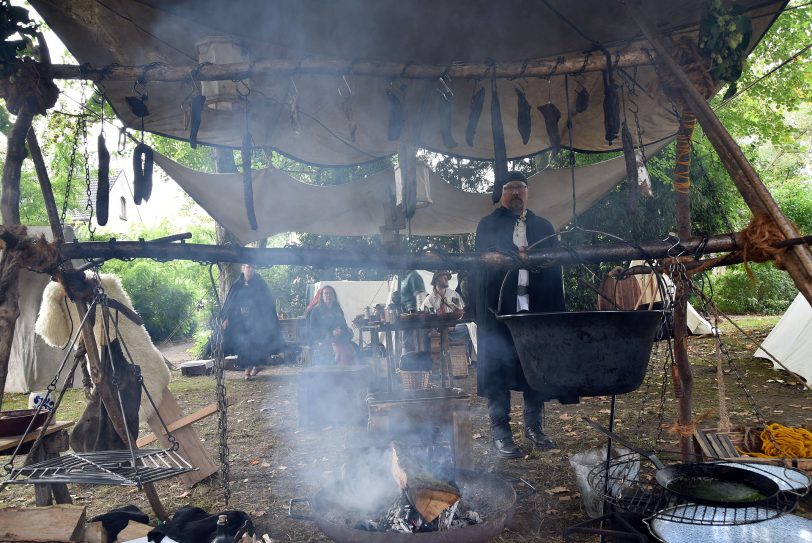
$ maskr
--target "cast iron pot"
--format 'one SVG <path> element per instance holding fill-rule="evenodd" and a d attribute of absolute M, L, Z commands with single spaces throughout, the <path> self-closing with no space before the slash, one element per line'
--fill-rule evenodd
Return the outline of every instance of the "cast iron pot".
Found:
<path fill-rule="evenodd" d="M 455 481 L 462 492 L 462 501 L 469 508 L 484 514 L 485 520 L 479 524 L 438 532 L 412 533 L 380 532 L 362 530 L 354 527 L 355 521 L 379 518 L 396 499 L 400 491 L 391 478 L 382 480 L 373 490 L 360 487 L 356 480 L 344 480 L 333 483 L 317 491 L 312 498 L 298 498 L 290 500 L 288 516 L 299 520 L 314 521 L 323 532 L 334 541 L 341 543 L 482 543 L 492 540 L 501 533 L 516 501 L 516 493 L 511 484 L 495 475 L 467 470 L 456 470 Z M 312 515 L 297 514 L 293 512 L 294 505 L 308 502 L 312 510 Z"/>
<path fill-rule="evenodd" d="M 633 451 L 649 459 L 657 467 L 656 480 L 659 485 L 673 494 L 687 501 L 698 504 L 711 506 L 736 508 L 768 505 L 775 502 L 780 489 L 777 483 L 768 476 L 748 470 L 718 463 L 688 463 L 665 466 L 656 455 L 649 451 L 645 451 L 586 417 L 581 418 L 592 427 Z M 760 494 L 762 498 L 757 498 L 737 500 L 720 498 L 710 498 L 694 492 L 689 488 L 684 488 L 679 484 L 683 481 L 706 481 L 719 484 L 732 483 L 743 485 Z"/>
<path fill-rule="evenodd" d="M 598 311 L 542 313 L 523 313 L 508 315 L 496 315 L 510 330 L 527 383 L 546 398 L 557 399 L 564 404 L 577 403 L 579 397 L 600 396 L 629 393 L 639 388 L 644 378 L 654 340 L 663 318 L 664 311 L 642 311 Z"/>

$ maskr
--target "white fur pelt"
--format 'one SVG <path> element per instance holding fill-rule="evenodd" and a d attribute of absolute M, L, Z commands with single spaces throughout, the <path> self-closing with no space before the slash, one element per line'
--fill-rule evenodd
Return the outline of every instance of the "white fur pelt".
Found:
<path fill-rule="evenodd" d="M 121 314 L 118 320 L 118 328 L 123 342 L 132 357 L 132 361 L 140 367 L 145 386 L 156 405 L 160 406 L 163 394 L 170 381 L 170 373 L 161 354 L 152 342 L 144 326 L 137 325 Z M 47 344 L 59 348 L 66 344 L 77 331 L 80 321 L 75 305 L 67 299 L 62 285 L 56 282 L 51 282 L 44 291 L 39 313 L 35 326 L 36 333 L 42 337 Z M 103 289 L 107 296 L 133 309 L 132 302 L 124 290 L 117 276 L 110 274 L 100 274 Z M 105 334 L 101 307 L 97 307 L 95 313 L 94 336 L 100 349 L 108 342 Z M 142 421 L 146 420 L 155 412 L 143 390 L 139 414 Z M 111 341 L 118 336 L 111 320 L 108 326 Z M 115 318 L 115 310 L 111 310 L 111 315 Z"/>

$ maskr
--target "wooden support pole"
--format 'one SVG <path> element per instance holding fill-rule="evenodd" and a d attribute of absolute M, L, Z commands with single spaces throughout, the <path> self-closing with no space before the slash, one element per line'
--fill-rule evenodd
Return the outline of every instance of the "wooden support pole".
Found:
<path fill-rule="evenodd" d="M 799 237 L 798 231 L 784 215 L 764 184 L 735 141 L 727 131 L 703 97 L 690 81 L 682 69 L 670 55 L 668 45 L 658 30 L 642 15 L 639 2 L 629 2 L 621 0 L 629 17 L 633 19 L 658 54 L 657 61 L 674 79 L 678 85 L 684 102 L 695 114 L 707 137 L 717 152 L 735 184 L 753 213 L 767 213 L 776 224 L 787 239 Z M 806 246 L 794 246 L 783 262 L 795 284 L 812 305 L 812 253 Z"/>
<path fill-rule="evenodd" d="M 46 210 L 54 240 L 64 241 L 64 235 L 48 172 L 36 134 L 32 125 L 27 134 L 26 139 L 31 157 L 34 164 L 36 173 L 43 197 Z"/>
<path fill-rule="evenodd" d="M 313 57 L 259 60 L 252 63 L 214 64 L 171 66 L 158 64 L 145 66 L 38 65 L 41 76 L 53 79 L 80 79 L 98 81 L 133 81 L 137 80 L 171 82 L 232 80 L 246 79 L 258 76 L 269 77 L 291 77 L 297 75 L 354 75 L 387 78 L 416 79 L 436 79 L 445 74 L 452 79 L 467 79 L 536 77 L 601 71 L 607 69 L 605 55 L 585 55 L 581 53 L 562 57 L 555 57 L 508 63 L 480 63 L 443 65 L 363 60 L 326 59 Z M 651 64 L 651 54 L 637 43 L 613 55 L 613 67 L 628 67 Z"/>
<path fill-rule="evenodd" d="M 204 244 L 115 241 L 111 242 L 70 242 L 60 247 L 60 255 L 66 259 L 94 258 L 99 259 L 128 258 L 151 258 L 163 260 L 192 260 L 208 262 L 248 262 L 260 266 L 287 265 L 312 266 L 361 267 L 391 270 L 407 269 L 456 270 L 480 268 L 484 266 L 496 269 L 512 269 L 526 267 L 546 267 L 586 263 L 615 262 L 650 257 L 656 259 L 667 257 L 674 244 L 669 241 L 640 242 L 636 247 L 621 243 L 582 247 L 533 249 L 520 259 L 501 253 L 425 254 L 415 255 L 385 252 L 363 252 L 322 249 L 288 248 L 251 248 L 235 246 L 220 246 Z M 680 239 L 680 246 L 686 254 L 692 253 L 702 246 L 705 254 L 732 251 L 742 248 L 740 233 L 730 233 L 701 238 Z M 807 238 L 797 238 L 796 243 L 807 243 Z M 0 240 L 5 236 L 0 226 Z"/>
<path fill-rule="evenodd" d="M 22 164 L 25 157 L 25 137 L 31 125 L 37 106 L 36 99 L 32 97 L 24 102 L 17 113 L 17 117 L 7 139 L 7 148 L 0 189 L 0 215 L 6 227 L 17 227 L 20 223 L 20 181 Z M 0 407 L 2 407 L 4 391 L 8 372 L 8 367 L 17 319 L 19 315 L 19 268 L 17 255 L 13 251 L 5 250 L 0 258 Z"/>

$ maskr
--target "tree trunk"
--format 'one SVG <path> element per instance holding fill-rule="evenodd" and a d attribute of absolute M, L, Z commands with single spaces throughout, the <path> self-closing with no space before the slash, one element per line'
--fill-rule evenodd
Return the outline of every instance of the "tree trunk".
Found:
<path fill-rule="evenodd" d="M 8 137 L 6 159 L 3 169 L 2 184 L 2 193 L 0 193 L 0 212 L 4 226 L 9 228 L 20 224 L 20 181 L 22 164 L 25 157 L 25 138 L 31 126 L 36 107 L 36 99 L 32 97 L 22 105 Z M 19 268 L 17 264 L 17 256 L 11 251 L 4 251 L 0 260 L 0 409 L 2 404 L 16 322 L 19 315 Z"/>
<path fill-rule="evenodd" d="M 221 302 L 224 301 L 230 287 L 237 279 L 240 274 L 240 264 L 236 263 L 218 263 L 219 268 L 218 291 Z M 216 163 L 216 171 L 219 173 L 236 173 L 237 171 L 233 150 L 215 147 Z M 217 245 L 236 245 L 241 245 L 234 235 L 218 223 L 215 223 L 215 239 Z"/>

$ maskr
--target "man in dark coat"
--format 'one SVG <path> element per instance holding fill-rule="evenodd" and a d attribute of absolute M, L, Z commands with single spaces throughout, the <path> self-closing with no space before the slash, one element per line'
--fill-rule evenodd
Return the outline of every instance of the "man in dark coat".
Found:
<path fill-rule="evenodd" d="M 528 385 L 509 330 L 503 322 L 497 320 L 489 308 L 497 309 L 500 290 L 506 272 L 497 270 L 485 270 L 475 274 L 476 311 L 478 356 L 477 382 L 479 395 L 487 397 L 494 449 L 504 458 L 516 458 L 525 455 L 515 443 L 509 426 L 510 390 L 522 391 L 524 400 L 524 435 L 535 448 L 543 450 L 555 447 L 555 443 L 542 432 L 542 412 L 544 399 Z M 499 251 L 512 253 L 521 252 L 527 247 L 544 238 L 550 237 L 536 247 L 550 247 L 557 243 L 553 226 L 546 220 L 526 209 L 528 194 L 527 179 L 521 172 L 510 172 L 505 180 L 497 180 L 494 189 L 494 201 L 501 204 L 494 212 L 480 221 L 477 228 L 475 247 L 477 252 Z M 560 266 L 535 272 L 524 270 L 511 270 L 505 283 L 500 314 L 513 314 L 521 311 L 540 312 L 564 311 L 563 273 Z"/>
<path fill-rule="evenodd" d="M 224 343 L 231 345 L 238 358 L 237 364 L 245 370 L 245 379 L 250 379 L 258 373 L 257 366 L 268 365 L 269 355 L 283 351 L 284 342 L 277 315 L 275 301 L 267 284 L 255 271 L 252 264 L 242 264 L 241 275 L 231 288 L 224 303 L 220 316 L 224 334 Z"/>

